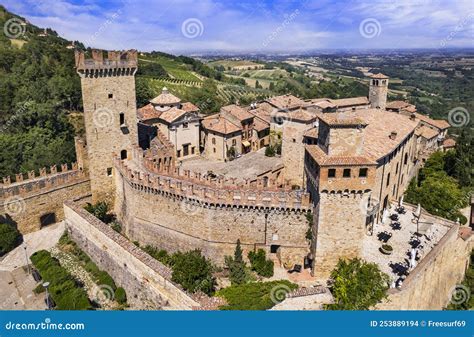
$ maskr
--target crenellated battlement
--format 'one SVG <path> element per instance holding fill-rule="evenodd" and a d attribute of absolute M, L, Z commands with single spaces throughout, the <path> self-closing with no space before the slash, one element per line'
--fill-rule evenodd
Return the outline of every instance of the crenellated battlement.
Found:
<path fill-rule="evenodd" d="M 13 182 L 10 176 L 4 177 L 2 179 L 2 184 L 0 184 L 0 198 L 6 198 L 14 196 L 23 196 L 40 191 L 63 186 L 70 183 L 82 181 L 88 178 L 87 177 L 86 173 L 79 169 L 77 163 L 73 163 L 70 168 L 67 164 L 62 164 L 59 169 L 56 165 L 51 166 L 48 168 L 44 167 L 39 170 L 39 175 L 34 171 L 29 171 L 26 175 L 21 173 L 15 175 Z"/>
<path fill-rule="evenodd" d="M 116 158 L 115 165 L 125 178 L 134 188 L 149 192 L 163 193 L 188 199 L 192 202 L 202 203 L 210 205 L 220 206 L 291 209 L 299 209 L 306 210 L 310 209 L 309 195 L 301 190 L 292 190 L 289 184 L 279 188 L 273 180 L 258 179 L 254 181 L 247 180 L 242 183 L 237 183 L 235 179 L 211 179 L 209 176 L 205 177 L 199 173 L 195 173 L 188 170 L 159 166 L 155 163 L 143 157 L 139 149 L 135 149 L 142 168 L 127 166 L 127 162 Z"/>
<path fill-rule="evenodd" d="M 101 50 L 92 50 L 92 58 L 86 59 L 84 51 L 80 50 L 75 50 L 75 64 L 78 74 L 82 77 L 108 77 L 113 76 L 134 75 L 138 66 L 138 55 L 136 50 L 120 51 L 107 51 L 107 58 L 104 58 L 104 52 Z"/>

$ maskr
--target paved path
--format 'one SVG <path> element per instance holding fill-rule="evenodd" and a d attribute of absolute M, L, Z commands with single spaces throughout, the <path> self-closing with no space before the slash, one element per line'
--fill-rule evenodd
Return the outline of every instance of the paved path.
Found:
<path fill-rule="evenodd" d="M 26 266 L 26 257 L 24 248 L 26 245 L 28 258 L 35 252 L 43 249 L 48 250 L 52 248 L 58 241 L 64 232 L 65 228 L 64 222 L 60 222 L 46 227 L 38 231 L 27 234 L 23 236 L 24 242 L 19 246 L 10 252 L 0 260 L 0 271 L 12 271 L 22 266 Z"/>

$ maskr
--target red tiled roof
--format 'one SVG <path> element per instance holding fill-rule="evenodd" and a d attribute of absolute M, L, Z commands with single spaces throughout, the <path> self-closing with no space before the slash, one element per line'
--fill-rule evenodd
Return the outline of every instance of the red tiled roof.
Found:
<path fill-rule="evenodd" d="M 238 105 L 233 104 L 231 105 L 223 106 L 221 109 L 222 111 L 230 114 L 241 121 L 253 118 L 254 116 L 246 110 Z"/>
<path fill-rule="evenodd" d="M 150 103 L 138 109 L 137 110 L 138 119 L 141 121 L 144 121 L 152 119 L 159 118 L 162 112 L 155 109 L 153 105 Z"/>
<path fill-rule="evenodd" d="M 385 75 L 381 73 L 377 73 L 377 74 L 372 75 L 369 77 L 376 79 L 388 79 L 388 76 Z"/>
<path fill-rule="evenodd" d="M 439 132 L 438 131 L 431 128 L 423 125 L 416 129 L 415 134 L 416 132 L 416 135 L 424 137 L 424 138 L 429 140 L 438 136 Z"/>
<path fill-rule="evenodd" d="M 429 116 L 423 115 L 419 113 L 415 113 L 416 118 L 417 118 L 421 121 L 436 127 L 442 130 L 446 129 L 450 127 L 450 124 L 445 120 L 438 119 L 438 120 L 430 118 Z"/>
<path fill-rule="evenodd" d="M 220 114 L 216 114 L 207 117 L 202 120 L 202 124 L 203 128 L 212 131 L 225 135 L 241 131 L 241 127 L 234 124 L 225 118 Z"/>
<path fill-rule="evenodd" d="M 297 97 L 287 94 L 289 95 L 284 95 L 272 97 L 268 99 L 265 101 L 276 107 L 279 109 L 291 109 L 303 106 L 307 105 L 306 104 L 306 102 Z"/>
<path fill-rule="evenodd" d="M 454 139 L 448 138 L 443 141 L 443 147 L 446 148 L 452 148 L 456 146 L 456 141 Z"/>
<path fill-rule="evenodd" d="M 360 105 L 368 105 L 369 101 L 367 97 L 366 96 L 362 96 L 360 97 L 345 98 L 339 99 L 330 99 L 329 101 L 334 104 L 338 107 L 344 107 Z"/>

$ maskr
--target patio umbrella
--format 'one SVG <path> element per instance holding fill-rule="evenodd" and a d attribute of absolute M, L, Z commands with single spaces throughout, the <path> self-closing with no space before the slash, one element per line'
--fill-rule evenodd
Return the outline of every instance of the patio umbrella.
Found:
<path fill-rule="evenodd" d="M 410 262 L 409 260 L 410 270 L 412 270 L 416 265 L 416 261 L 417 249 L 413 248 L 412 248 L 410 252 Z"/>
<path fill-rule="evenodd" d="M 421 215 L 421 206 L 422 205 L 418 204 L 415 214 L 415 216 L 419 218 Z"/>
<path fill-rule="evenodd" d="M 382 223 L 385 224 L 388 217 L 388 211 L 386 208 L 383 212 L 382 219 Z"/>
<path fill-rule="evenodd" d="M 402 195 L 399 200 L 399 207 L 403 207 L 403 205 L 404 195 Z"/>

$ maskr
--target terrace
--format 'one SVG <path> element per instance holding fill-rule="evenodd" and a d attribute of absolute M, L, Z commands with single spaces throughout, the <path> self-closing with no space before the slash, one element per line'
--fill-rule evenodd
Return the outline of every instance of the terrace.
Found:
<path fill-rule="evenodd" d="M 369 262 L 373 262 L 377 264 L 383 272 L 389 275 L 391 279 L 391 288 L 400 288 L 406 278 L 427 255 L 431 251 L 437 246 L 440 241 L 447 233 L 454 224 L 449 221 L 429 214 L 420 208 L 406 204 L 401 207 L 398 205 L 392 206 L 384 215 L 384 220 L 380 223 L 374 225 L 373 234 L 365 237 L 363 244 L 362 258 Z"/>

